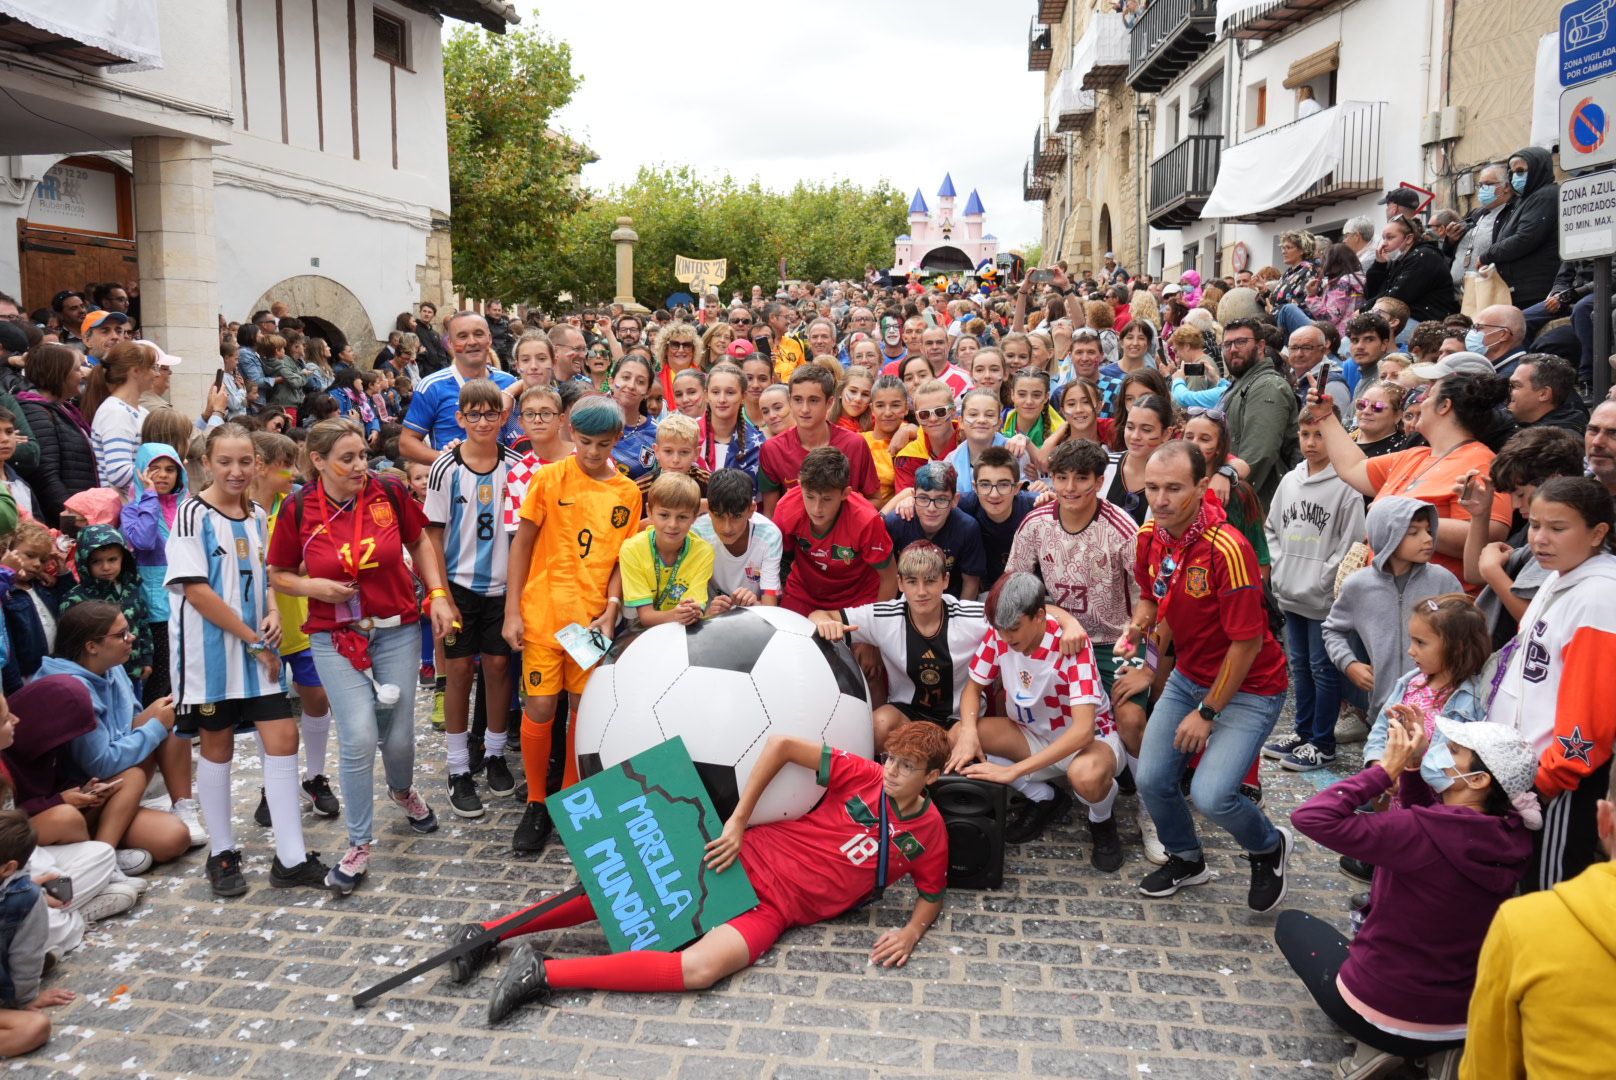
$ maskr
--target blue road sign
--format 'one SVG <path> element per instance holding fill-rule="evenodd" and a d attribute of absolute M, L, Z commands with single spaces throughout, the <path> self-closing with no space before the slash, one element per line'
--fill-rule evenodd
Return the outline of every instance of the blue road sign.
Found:
<path fill-rule="evenodd" d="M 1570 86 L 1616 71 L 1616 35 L 1612 32 L 1616 25 L 1616 0 L 1573 0 L 1561 8 L 1559 29 L 1560 65 L 1560 81 L 1563 86 Z"/>

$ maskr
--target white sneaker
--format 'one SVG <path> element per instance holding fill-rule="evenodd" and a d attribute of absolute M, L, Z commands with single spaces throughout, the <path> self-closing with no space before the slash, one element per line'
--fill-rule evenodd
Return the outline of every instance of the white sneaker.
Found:
<path fill-rule="evenodd" d="M 189 845 L 194 848 L 208 843 L 209 836 L 201 821 L 199 803 L 194 799 L 180 799 L 173 802 L 170 811 L 186 825 L 190 836 Z"/>
<path fill-rule="evenodd" d="M 115 869 L 109 880 L 109 884 L 116 884 L 134 890 L 137 897 L 143 896 L 149 887 L 149 883 L 145 878 L 127 876 L 121 870 Z"/>
<path fill-rule="evenodd" d="M 1370 731 L 1370 727 L 1363 712 L 1349 706 L 1343 706 L 1335 727 L 1334 738 L 1338 746 L 1365 742 Z"/>
<path fill-rule="evenodd" d="M 154 864 L 153 856 L 147 850 L 136 848 L 121 848 L 116 851 L 117 868 L 125 875 L 136 876 L 143 874 L 150 870 Z"/>
<path fill-rule="evenodd" d="M 1137 809 L 1137 820 L 1142 837 L 1144 855 L 1148 861 L 1156 865 L 1165 865 L 1168 860 L 1167 852 L 1159 839 L 1155 825 L 1142 802 Z"/>
<path fill-rule="evenodd" d="M 81 905 L 77 910 L 87 923 L 94 923 L 129 911 L 138 902 L 139 893 L 132 887 L 114 879 L 99 892 Z"/>

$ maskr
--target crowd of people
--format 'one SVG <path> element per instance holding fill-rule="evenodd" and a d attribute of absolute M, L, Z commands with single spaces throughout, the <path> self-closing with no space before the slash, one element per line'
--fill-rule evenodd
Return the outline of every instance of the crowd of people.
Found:
<path fill-rule="evenodd" d="M 1407 1058 L 1454 1076 L 1465 1042 L 1527 1071 L 1580 1076 L 1516 969 L 1544 919 L 1609 940 L 1584 914 L 1610 902 L 1610 764 L 1616 727 L 1597 674 L 1616 654 L 1616 400 L 1586 401 L 1592 358 L 1580 265 L 1544 269 L 1525 239 L 1553 173 L 1528 150 L 1480 173 L 1478 214 L 1422 214 L 1412 191 L 1389 192 L 1384 225 L 1350 221 L 1340 242 L 1287 232 L 1278 267 L 1162 282 L 1117 265 L 1053 266 L 1032 277 L 802 283 L 648 315 L 613 307 L 522 317 L 420 306 L 364 361 L 321 320 L 276 307 L 222 327 L 218 374 L 196 416 L 166 400 L 175 357 L 138 335 L 138 299 L 122 288 L 69 292 L 31 318 L 0 294 L 0 588 L 4 651 L 1 965 L 10 979 L 0 1052 L 19 1053 L 47 1038 L 38 978 L 97 922 L 138 903 L 146 871 L 205 844 L 207 882 L 225 899 L 249 890 L 228 792 L 237 735 L 258 739 L 272 887 L 353 892 L 373 859 L 375 762 L 408 829 L 435 831 L 434 790 L 458 818 L 482 818 L 492 797 L 524 804 L 512 849 L 539 853 L 553 834 L 547 797 L 578 779 L 567 716 L 589 673 L 557 635 L 581 627 L 603 643 L 631 625 L 693 624 L 739 606 L 782 605 L 853 649 L 870 682 L 879 766 L 809 743 L 776 739 L 709 859 L 744 862 L 764 904 L 681 953 L 547 961 L 523 943 L 500 974 L 492 1018 L 558 988 L 675 989 L 702 987 L 755 961 L 785 929 L 847 911 L 871 891 L 870 850 L 827 840 L 842 829 L 885 840 L 832 799 L 801 821 L 742 831 L 763 784 L 789 761 L 818 770 L 822 785 L 892 807 L 911 831 L 892 875 L 913 874 L 921 897 L 909 922 L 881 937 L 873 959 L 902 964 L 941 909 L 946 840 L 923 787 L 946 771 L 1013 788 L 1007 842 L 1032 842 L 1081 803 L 1093 869 L 1115 875 L 1126 865 L 1121 815 L 1152 868 L 1134 885 L 1145 897 L 1166 898 L 1213 877 L 1193 810 L 1231 837 L 1249 862 L 1251 910 L 1283 906 L 1295 831 L 1332 850 L 1366 889 L 1351 900 L 1351 942 L 1316 912 L 1282 912 L 1276 941 L 1322 1009 L 1358 1042 L 1340 1075 L 1377 1077 Z M 1364 742 L 1364 767 L 1278 822 L 1264 808 L 1261 761 L 1297 773 L 1329 768 L 1349 742 Z M 430 689 L 446 760 L 417 771 L 415 687 Z M 344 820 L 347 849 L 328 866 L 303 844 L 302 812 Z M 592 919 L 584 900 L 527 923 L 512 935 Z M 495 957 L 488 942 L 455 960 L 462 980 Z M 1506 281 L 1513 302 L 1469 303 Z M 478 940 L 499 921 L 459 928 L 457 942 Z"/>

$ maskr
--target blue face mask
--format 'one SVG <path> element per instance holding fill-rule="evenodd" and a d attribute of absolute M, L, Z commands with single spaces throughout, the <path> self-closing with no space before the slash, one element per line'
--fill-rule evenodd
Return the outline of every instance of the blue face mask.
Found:
<path fill-rule="evenodd" d="M 1478 354 L 1485 355 L 1486 351 L 1486 331 L 1479 328 L 1473 327 L 1466 332 L 1464 341 L 1466 351 Z"/>
<path fill-rule="evenodd" d="M 1517 194 L 1524 194 L 1527 184 L 1528 176 L 1525 174 L 1511 173 L 1511 186 Z"/>
<path fill-rule="evenodd" d="M 1478 203 L 1484 208 L 1490 207 L 1496 202 L 1498 194 L 1497 184 L 1481 184 L 1478 189 Z"/>

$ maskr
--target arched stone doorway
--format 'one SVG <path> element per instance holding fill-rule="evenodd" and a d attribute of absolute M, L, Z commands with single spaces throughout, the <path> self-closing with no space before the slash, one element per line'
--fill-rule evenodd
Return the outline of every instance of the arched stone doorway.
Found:
<path fill-rule="evenodd" d="M 1105 252 L 1115 252 L 1111 217 L 1108 206 L 1102 206 L 1098 221 L 1098 234 L 1099 246 L 1095 254 L 1096 259 L 1102 258 Z"/>
<path fill-rule="evenodd" d="M 319 275 L 299 275 L 282 280 L 263 293 L 252 305 L 252 310 L 269 309 L 274 302 L 284 303 L 293 314 L 304 320 L 310 332 L 325 339 L 335 355 L 343 344 L 351 344 L 362 368 L 370 367 L 378 348 L 374 326 L 360 301 L 349 289 L 332 279 Z"/>
<path fill-rule="evenodd" d="M 975 265 L 961 249 L 951 246 L 942 246 L 929 251 L 916 264 L 928 272 L 961 272 L 973 270 Z"/>

